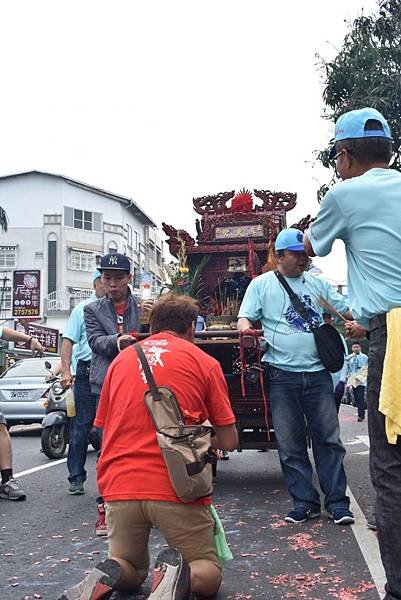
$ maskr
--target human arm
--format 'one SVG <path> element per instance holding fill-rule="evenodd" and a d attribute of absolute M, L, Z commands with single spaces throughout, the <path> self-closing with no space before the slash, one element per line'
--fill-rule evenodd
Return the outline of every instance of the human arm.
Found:
<path fill-rule="evenodd" d="M 6 341 L 21 342 L 29 344 L 33 356 L 37 356 L 42 357 L 44 354 L 44 348 L 34 336 L 29 336 L 28 334 L 5 327 L 2 327 L 2 339 Z"/>
<path fill-rule="evenodd" d="M 304 233 L 303 240 L 305 250 L 309 257 L 315 257 L 316 255 L 312 247 L 312 245 L 310 241 L 308 236 L 308 232 L 307 231 Z"/>
<path fill-rule="evenodd" d="M 368 331 L 356 321 L 350 320 L 345 323 L 344 325 L 346 336 L 345 334 L 346 339 L 359 339 L 365 337 Z"/>
<path fill-rule="evenodd" d="M 61 378 L 60 382 L 62 387 L 66 388 L 71 387 L 73 380 L 73 376 L 71 370 L 71 362 L 73 346 L 73 342 L 67 338 L 63 338 L 61 349 Z"/>
<path fill-rule="evenodd" d="M 214 428 L 216 435 L 212 437 L 212 442 L 211 444 L 213 448 L 225 450 L 230 451 L 234 451 L 238 446 L 238 434 L 237 429 L 235 423 L 228 425 L 224 426 L 220 426 L 214 425 Z"/>
<path fill-rule="evenodd" d="M 309 256 L 325 256 L 329 254 L 336 239 L 346 240 L 347 228 L 345 218 L 337 203 L 335 187 L 327 192 L 323 199 L 316 219 L 304 234 L 304 244 L 305 250 Z"/>
<path fill-rule="evenodd" d="M 231 451 L 235 450 L 238 446 L 238 436 L 235 422 L 235 418 L 229 398 L 227 385 L 220 364 L 215 363 L 214 367 L 209 370 L 208 395 L 206 402 L 209 414 L 209 419 L 213 426 L 216 433 L 212 438 L 212 447 L 224 450 Z"/>
<path fill-rule="evenodd" d="M 121 351 L 129 346 L 133 344 L 137 341 L 137 338 L 131 334 L 123 334 L 118 337 L 117 342 L 117 346 L 119 351 Z"/>
<path fill-rule="evenodd" d="M 103 326 L 98 317 L 98 313 L 94 310 L 93 306 L 97 302 L 86 305 L 84 308 L 84 315 L 87 338 L 90 347 L 93 352 L 99 355 L 109 358 L 114 358 L 118 353 L 117 341 L 119 333 L 107 335 Z"/>
<path fill-rule="evenodd" d="M 240 317 L 237 322 L 237 327 L 238 331 L 245 331 L 253 328 L 253 324 L 252 323 L 248 318 L 244 317 Z"/>
<path fill-rule="evenodd" d="M 238 331 L 244 331 L 254 328 L 253 324 L 261 319 L 262 315 L 262 307 L 261 302 L 258 281 L 256 280 L 252 280 L 247 289 L 241 304 L 238 316 L 237 327 Z"/>

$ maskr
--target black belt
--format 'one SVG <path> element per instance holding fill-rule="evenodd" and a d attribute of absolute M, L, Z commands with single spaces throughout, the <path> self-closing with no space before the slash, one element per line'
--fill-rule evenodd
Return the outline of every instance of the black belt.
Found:
<path fill-rule="evenodd" d="M 91 360 L 87 361 L 86 361 L 79 359 L 77 362 L 78 366 L 79 364 L 85 366 L 90 366 L 91 362 Z"/>

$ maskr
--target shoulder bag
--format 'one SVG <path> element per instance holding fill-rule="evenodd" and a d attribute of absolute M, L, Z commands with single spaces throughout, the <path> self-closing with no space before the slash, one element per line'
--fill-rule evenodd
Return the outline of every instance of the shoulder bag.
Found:
<path fill-rule="evenodd" d="M 168 387 L 157 387 L 150 367 L 142 348 L 139 343 L 135 343 L 134 348 L 141 362 L 146 379 L 150 389 L 145 392 L 144 400 L 156 429 L 157 441 L 167 468 L 171 484 L 180 501 L 186 503 L 211 495 L 213 491 L 212 470 L 212 463 L 215 458 L 214 454 L 210 452 L 213 429 L 210 422 L 206 420 L 198 425 L 186 425 L 178 402 L 173 392 Z"/>
<path fill-rule="evenodd" d="M 309 329 L 313 334 L 319 356 L 324 367 L 332 373 L 334 373 L 342 369 L 344 362 L 344 346 L 339 332 L 330 323 L 322 324 L 317 326 L 313 324 L 309 314 L 301 300 L 292 289 L 284 277 L 279 271 L 275 271 L 275 274 L 280 283 L 287 293 L 294 309 L 309 325 Z"/>

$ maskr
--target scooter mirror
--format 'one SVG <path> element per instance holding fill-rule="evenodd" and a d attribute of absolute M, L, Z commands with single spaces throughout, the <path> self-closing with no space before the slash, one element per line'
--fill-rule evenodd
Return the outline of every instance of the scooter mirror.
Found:
<path fill-rule="evenodd" d="M 51 363 L 49 361 L 45 361 L 45 367 L 47 370 L 51 370 Z"/>

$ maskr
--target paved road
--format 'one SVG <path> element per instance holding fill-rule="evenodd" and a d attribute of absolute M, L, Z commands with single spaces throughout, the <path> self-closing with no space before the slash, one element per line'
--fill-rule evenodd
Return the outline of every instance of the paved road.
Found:
<path fill-rule="evenodd" d="M 342 437 L 347 449 L 346 465 L 350 490 L 357 503 L 353 507 L 358 519 L 355 528 L 336 526 L 323 514 L 322 518 L 300 525 L 287 524 L 281 519 L 291 507 L 284 487 L 276 451 L 261 453 L 254 451 L 232 454 L 230 460 L 219 464 L 214 500 L 222 518 L 235 559 L 226 566 L 224 583 L 218 596 L 219 600 L 305 599 L 316 600 L 376 600 L 380 597 L 375 584 L 382 586 L 382 572 L 375 535 L 366 528 L 364 515 L 369 516 L 372 510 L 373 494 L 368 475 L 368 440 L 366 423 L 356 423 L 354 408 L 343 406 L 341 410 Z M 89 475 L 84 496 L 72 497 L 67 494 L 66 462 L 52 462 L 40 453 L 40 439 L 37 431 L 13 432 L 14 466 L 17 474 L 36 467 L 52 464 L 47 468 L 21 475 L 19 479 L 28 494 L 27 502 L 15 503 L 0 500 L 0 600 L 41 598 L 55 600 L 62 590 L 81 579 L 83 574 L 107 551 L 107 541 L 94 535 L 95 507 L 95 453 L 90 451 L 87 462 Z M 149 586 L 148 582 L 138 594 L 114 594 L 113 599 L 142 599 L 147 597 Z M 155 532 L 151 537 L 152 557 L 158 552 L 164 541 Z"/>

